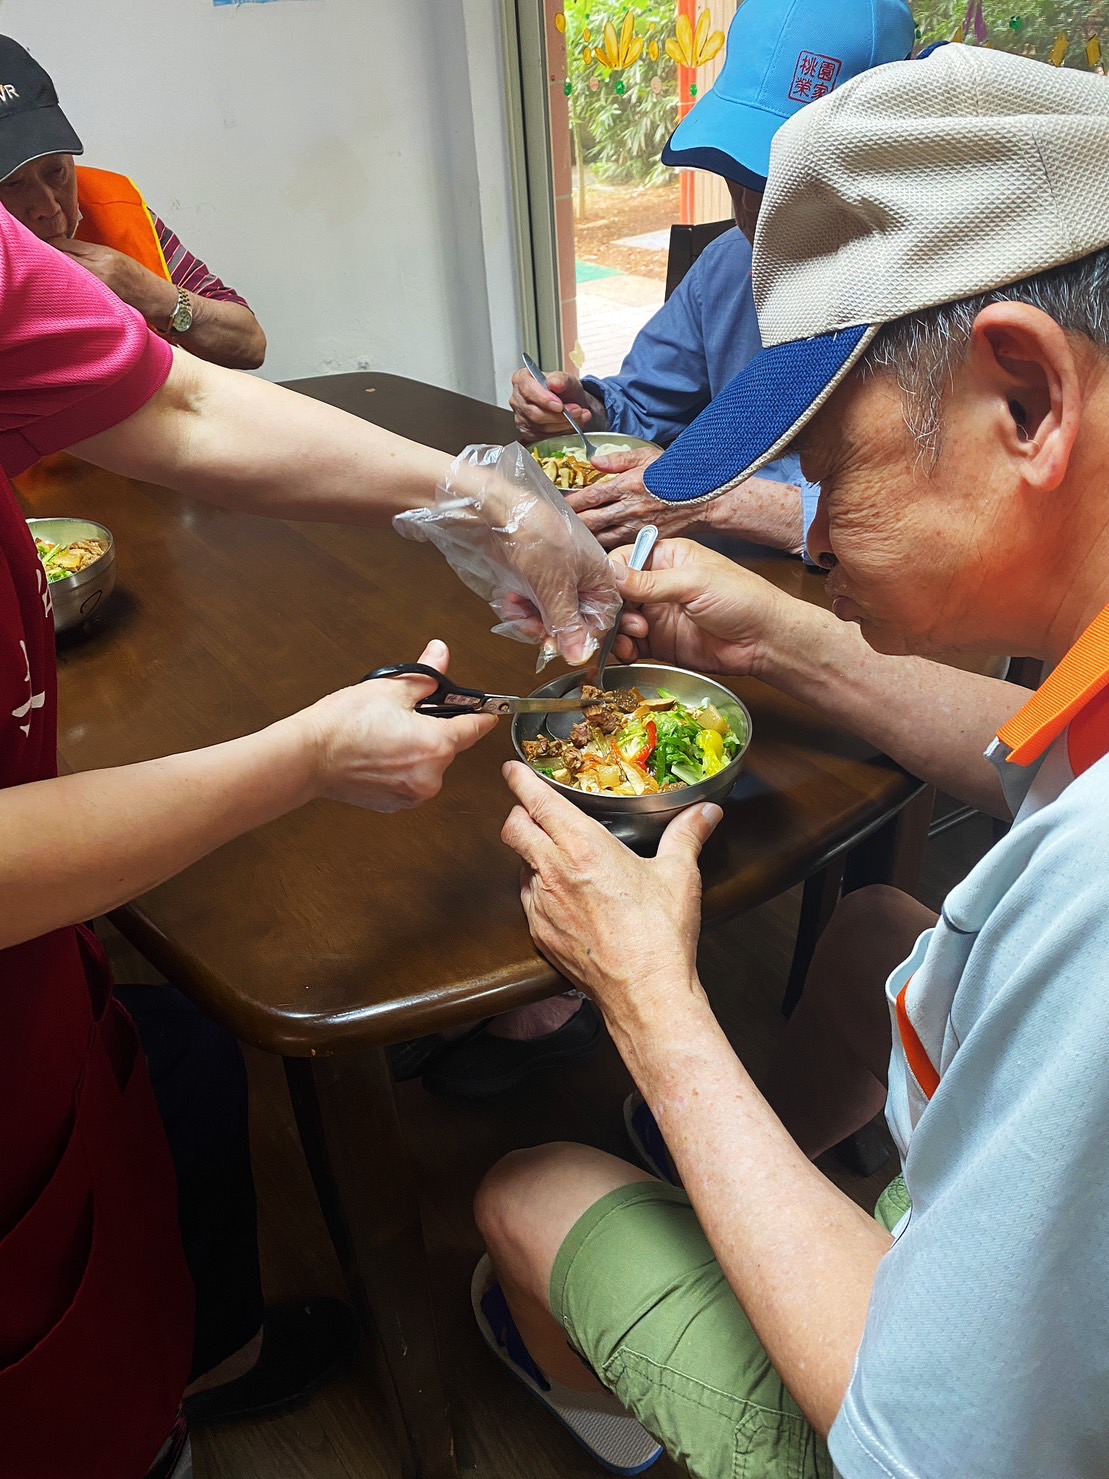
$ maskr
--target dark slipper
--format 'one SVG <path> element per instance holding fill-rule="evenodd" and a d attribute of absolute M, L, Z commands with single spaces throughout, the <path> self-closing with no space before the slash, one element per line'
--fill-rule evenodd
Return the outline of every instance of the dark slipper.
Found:
<path fill-rule="evenodd" d="M 445 1051 L 453 1048 L 470 1037 L 482 1031 L 490 1019 L 486 1018 L 474 1025 L 462 1038 L 447 1038 L 433 1034 L 399 1042 L 386 1047 L 386 1056 L 395 1081 L 404 1082 L 417 1078 Z"/>
<path fill-rule="evenodd" d="M 184 1399 L 185 1414 L 191 1429 L 258 1418 L 292 1410 L 348 1363 L 358 1344 L 360 1330 L 353 1310 L 338 1299 L 322 1298 L 267 1307 L 264 1313 L 262 1353 L 256 1365 L 243 1377 Z"/>
<path fill-rule="evenodd" d="M 583 1000 L 579 1011 L 558 1030 L 540 1038 L 519 1040 L 497 1037 L 485 1032 L 451 1045 L 431 1062 L 422 1075 L 424 1086 L 432 1093 L 471 1098 L 480 1098 L 510 1090 L 541 1069 L 585 1062 L 597 1053 L 604 1035 L 603 1022 L 597 1009 L 587 1000 Z"/>

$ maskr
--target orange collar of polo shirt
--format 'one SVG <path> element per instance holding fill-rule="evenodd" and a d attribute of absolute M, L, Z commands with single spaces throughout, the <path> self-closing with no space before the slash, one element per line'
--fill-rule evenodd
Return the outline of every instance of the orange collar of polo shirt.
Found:
<path fill-rule="evenodd" d="M 1105 608 L 1086 630 L 1028 703 L 998 731 L 998 739 L 1011 750 L 1006 761 L 1025 767 L 1037 761 L 1069 725 L 1068 758 L 1076 776 L 1109 752 L 1109 607 Z M 940 1084 L 940 1073 L 932 1063 L 910 1017 L 908 1002 L 909 980 L 896 997 L 896 1025 L 908 1066 L 925 1098 L 930 1101 Z"/>
<path fill-rule="evenodd" d="M 1076 774 L 1109 750 L 1109 734 L 1105 734 L 1105 722 L 1109 716 L 1109 611 L 1108 605 L 1093 621 L 1026 705 L 998 731 L 998 739 L 1009 748 L 1008 763 L 1027 766 L 1037 761 L 1060 734 L 1081 714 L 1085 722 L 1096 720 L 1097 737 L 1084 734 L 1080 748 L 1083 763 L 1073 767 Z M 1072 743 L 1072 761 L 1076 758 Z"/>

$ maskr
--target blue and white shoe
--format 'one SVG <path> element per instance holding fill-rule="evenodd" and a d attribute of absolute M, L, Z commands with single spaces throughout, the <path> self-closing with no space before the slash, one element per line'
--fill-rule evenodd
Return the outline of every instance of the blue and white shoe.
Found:
<path fill-rule="evenodd" d="M 476 1266 L 471 1285 L 471 1300 L 477 1324 L 487 1345 L 511 1372 L 609 1473 L 625 1476 L 639 1475 L 651 1467 L 665 1452 L 658 1442 L 608 1391 L 594 1394 L 581 1392 L 550 1381 L 538 1367 L 523 1342 L 487 1255 Z"/>
<path fill-rule="evenodd" d="M 679 1188 L 683 1185 L 674 1165 L 662 1133 L 652 1113 L 642 1097 L 637 1091 L 633 1091 L 624 1101 L 623 1112 L 627 1136 L 641 1165 L 659 1179 Z"/>

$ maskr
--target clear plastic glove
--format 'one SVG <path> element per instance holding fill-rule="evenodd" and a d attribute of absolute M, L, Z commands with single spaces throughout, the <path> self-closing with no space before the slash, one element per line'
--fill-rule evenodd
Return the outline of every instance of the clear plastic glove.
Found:
<path fill-rule="evenodd" d="M 488 601 L 501 619 L 494 631 L 523 642 L 542 645 L 538 669 L 559 652 L 572 667 L 585 663 L 616 618 L 621 605 L 612 570 L 604 550 L 522 446 L 472 445 L 456 458 L 431 507 L 406 512 L 394 518 L 394 527 L 403 537 L 433 543 L 467 586 Z"/>

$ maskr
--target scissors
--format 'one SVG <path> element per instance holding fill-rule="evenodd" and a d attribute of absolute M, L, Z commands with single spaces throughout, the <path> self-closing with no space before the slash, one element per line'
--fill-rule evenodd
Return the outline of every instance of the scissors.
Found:
<path fill-rule="evenodd" d="M 424 664 L 382 666 L 368 674 L 363 681 L 418 675 L 436 681 L 436 690 L 417 702 L 415 711 L 429 716 L 448 718 L 466 714 L 482 713 L 500 715 L 527 713 L 544 713 L 581 711 L 582 696 L 567 698 L 526 698 L 491 694 L 457 685 L 437 670 Z"/>

